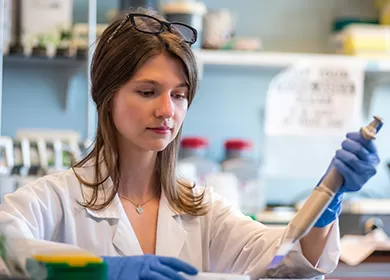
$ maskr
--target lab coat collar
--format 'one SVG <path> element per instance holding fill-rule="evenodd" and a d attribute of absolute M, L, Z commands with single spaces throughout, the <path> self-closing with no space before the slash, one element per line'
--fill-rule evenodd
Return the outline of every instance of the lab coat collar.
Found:
<path fill-rule="evenodd" d="M 183 227 L 182 220 L 187 214 L 180 214 L 171 207 L 163 189 L 161 193 L 158 215 L 156 241 L 156 254 L 164 256 L 178 257 L 185 243 L 188 233 Z M 118 195 L 116 195 L 111 203 L 106 208 L 99 210 L 86 209 L 87 213 L 94 218 L 103 219 L 114 219 L 118 220 L 118 226 L 113 239 L 113 244 L 121 251 L 123 255 L 137 255 L 142 254 L 142 250 L 125 212 Z M 98 203 L 103 202 L 114 186 L 112 180 L 109 176 L 99 191 Z M 87 181 L 94 181 L 94 170 L 93 163 L 87 162 L 82 172 L 79 171 Z M 84 199 L 91 197 L 94 189 L 83 186 Z M 108 173 L 104 162 L 101 166 L 101 171 L 103 176 Z"/>
<path fill-rule="evenodd" d="M 93 217 L 101 219 L 119 219 L 122 207 L 119 197 L 116 195 L 113 200 L 108 206 L 101 210 L 86 209 L 87 213 Z M 90 182 L 95 182 L 95 168 L 94 170 L 95 159 L 91 159 L 81 168 L 77 168 L 78 173 L 85 181 Z M 97 205 L 101 204 L 107 199 L 111 192 L 114 187 L 113 181 L 110 176 L 109 176 L 99 189 L 98 198 L 96 202 Z M 90 200 L 93 194 L 93 188 L 83 185 L 82 186 L 82 191 L 83 197 L 85 202 Z M 100 168 L 101 178 L 105 178 L 108 173 L 106 165 L 101 157 Z"/>
<path fill-rule="evenodd" d="M 186 241 L 188 233 L 182 226 L 182 219 L 184 215 L 180 215 L 172 209 L 163 190 L 161 193 L 158 215 L 156 241 L 156 255 L 173 257 L 179 257 L 179 256 Z M 116 195 L 113 201 L 109 206 L 102 210 L 98 211 L 87 209 L 88 213 L 95 218 L 106 219 L 112 218 L 117 219 L 118 226 L 117 227 L 113 239 L 113 243 L 121 253 L 123 255 L 142 255 L 143 253 L 135 233 L 129 221 L 121 203 L 118 195 Z"/>
<path fill-rule="evenodd" d="M 105 208 L 101 210 L 97 210 L 87 209 L 88 214 L 92 216 L 98 218 L 107 219 L 109 218 L 118 219 L 122 218 L 120 214 L 123 209 L 120 199 L 118 195 L 116 195 L 111 203 Z M 163 190 L 162 190 L 161 194 L 159 215 L 160 217 L 160 212 L 165 217 L 171 216 L 172 217 L 180 215 L 176 211 L 171 208 L 167 198 Z M 99 204 L 103 203 L 110 194 L 114 186 L 112 179 L 108 177 L 99 190 L 99 193 L 97 203 Z M 86 163 L 83 168 L 80 169 L 79 174 L 88 182 L 93 182 L 95 179 L 94 163 L 94 159 L 92 159 Z M 84 185 L 82 187 L 83 189 L 84 201 L 91 198 L 93 193 L 93 189 Z M 104 179 L 108 171 L 106 166 L 103 160 L 101 160 L 101 174 Z"/>
<path fill-rule="evenodd" d="M 101 219 L 120 219 L 120 214 L 122 207 L 121 202 L 118 196 L 119 195 L 116 195 L 110 205 L 105 208 L 101 210 L 86 209 L 87 213 L 93 217 Z"/>

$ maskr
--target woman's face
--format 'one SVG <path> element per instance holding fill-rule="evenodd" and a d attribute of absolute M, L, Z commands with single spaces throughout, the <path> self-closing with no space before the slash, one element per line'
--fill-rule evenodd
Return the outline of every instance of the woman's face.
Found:
<path fill-rule="evenodd" d="M 118 132 L 119 141 L 132 148 L 150 151 L 160 151 L 166 148 L 168 144 L 174 140 L 182 124 L 186 114 L 188 106 L 188 87 L 184 69 L 180 61 L 165 54 L 160 54 L 149 59 L 134 75 L 130 80 L 115 93 L 112 111 L 114 124 Z"/>

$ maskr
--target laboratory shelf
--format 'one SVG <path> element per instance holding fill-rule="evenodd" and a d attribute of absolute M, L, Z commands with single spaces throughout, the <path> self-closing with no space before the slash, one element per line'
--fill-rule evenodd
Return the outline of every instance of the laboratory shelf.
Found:
<path fill-rule="evenodd" d="M 299 62 L 306 61 L 313 63 L 324 61 L 334 61 L 338 63 L 342 62 L 343 63 L 362 62 L 365 67 L 367 72 L 371 73 L 390 72 L 390 56 L 382 58 L 373 58 L 350 56 L 345 55 L 329 54 L 305 53 L 270 52 L 250 51 L 239 51 L 217 50 L 196 50 L 195 53 L 197 59 L 200 66 L 209 65 L 232 66 L 270 68 L 275 68 L 277 69 L 284 68 Z"/>
<path fill-rule="evenodd" d="M 86 64 L 86 58 L 58 56 L 53 57 L 39 56 L 28 56 L 22 55 L 10 54 L 3 57 L 5 66 L 20 65 L 27 66 L 31 65 L 32 66 L 40 65 L 45 66 L 55 66 L 78 67 Z"/>
<path fill-rule="evenodd" d="M 280 71 L 299 62 L 305 62 L 309 64 L 313 64 L 322 62 L 339 64 L 351 64 L 355 63 L 364 67 L 365 73 L 364 83 L 365 101 L 363 105 L 363 111 L 366 116 L 369 114 L 375 90 L 377 87 L 385 84 L 390 85 L 390 56 L 374 57 L 363 57 L 333 54 L 307 53 L 272 52 L 250 51 L 207 50 L 194 50 L 198 65 L 200 80 L 205 76 L 205 68 L 210 67 L 218 67 L 218 71 L 225 69 L 234 69 L 234 71 L 240 71 L 244 69 L 252 69 L 264 71 L 270 70 L 273 71 Z"/>
<path fill-rule="evenodd" d="M 368 58 L 342 55 L 328 54 L 306 53 L 269 52 L 232 51 L 200 50 L 195 50 L 194 52 L 200 66 L 207 65 L 215 65 L 237 67 L 235 66 L 246 67 L 273 68 L 278 69 L 284 68 L 299 62 L 306 61 L 313 63 L 324 61 L 334 61 L 338 63 L 343 62 L 362 62 L 366 68 L 366 72 L 372 73 L 383 72 L 390 72 L 390 57 L 381 59 Z M 8 64 L 38 64 L 53 65 L 76 66 L 86 64 L 87 59 L 80 57 L 60 57 L 28 56 L 11 54 L 4 56 L 4 62 Z"/>

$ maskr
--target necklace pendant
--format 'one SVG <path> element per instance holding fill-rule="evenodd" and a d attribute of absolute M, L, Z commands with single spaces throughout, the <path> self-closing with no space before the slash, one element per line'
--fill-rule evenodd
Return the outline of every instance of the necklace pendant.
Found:
<path fill-rule="evenodd" d="M 144 209 L 140 206 L 142 205 L 138 205 L 136 209 L 136 210 L 138 214 L 142 214 L 143 210 Z"/>

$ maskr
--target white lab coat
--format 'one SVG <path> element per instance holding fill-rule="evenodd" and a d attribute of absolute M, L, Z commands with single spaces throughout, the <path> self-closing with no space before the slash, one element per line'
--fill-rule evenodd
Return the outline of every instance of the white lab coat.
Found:
<path fill-rule="evenodd" d="M 0 208 L 0 225 L 3 231 L 11 235 L 70 244 L 87 250 L 97 255 L 127 256 L 144 254 L 117 195 L 113 201 L 106 209 L 99 211 L 88 210 L 78 204 L 84 200 L 82 188 L 85 196 L 91 195 L 91 190 L 80 184 L 72 170 L 69 170 L 41 178 L 6 196 Z M 267 273 L 266 267 L 270 262 L 281 239 L 285 229 L 271 229 L 242 215 L 225 199 L 207 189 L 206 196 L 211 203 L 209 212 L 204 216 L 179 215 L 170 209 L 166 196 L 162 192 L 158 217 L 156 248 L 156 254 L 177 257 L 192 264 L 201 271 L 248 274 L 253 278 L 264 277 Z M 274 276 L 309 278 L 330 272 L 336 267 L 339 256 L 339 228 L 336 222 L 316 269 L 302 256 L 299 243 L 284 260 L 281 268 L 277 271 L 268 272 Z M 91 181 L 95 175 L 91 166 L 80 169 L 82 177 Z M 113 182 L 109 180 L 104 184 L 104 188 L 110 188 Z"/>

